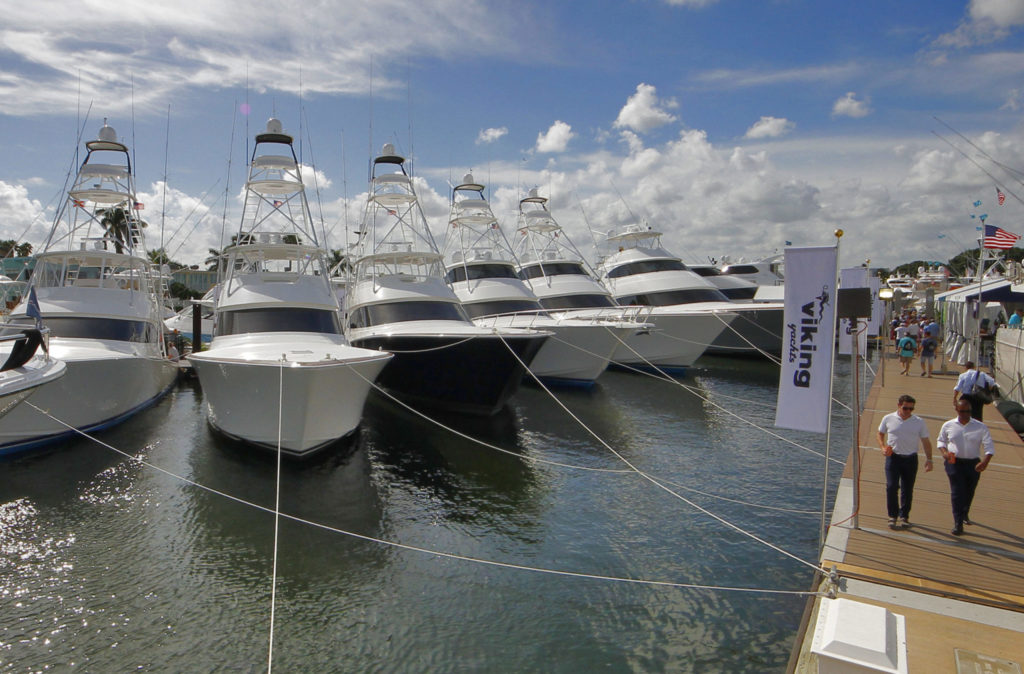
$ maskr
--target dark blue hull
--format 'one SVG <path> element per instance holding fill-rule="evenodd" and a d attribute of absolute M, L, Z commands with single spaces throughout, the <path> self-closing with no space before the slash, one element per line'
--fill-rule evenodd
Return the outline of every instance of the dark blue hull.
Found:
<path fill-rule="evenodd" d="M 401 335 L 381 335 L 351 341 L 353 346 L 389 351 L 395 354 L 377 379 L 377 384 L 404 401 L 416 406 L 486 416 L 496 414 L 516 391 L 528 365 L 547 337 L 543 335 L 513 336 L 482 336 L 474 337 L 434 335 L 405 336 Z"/>

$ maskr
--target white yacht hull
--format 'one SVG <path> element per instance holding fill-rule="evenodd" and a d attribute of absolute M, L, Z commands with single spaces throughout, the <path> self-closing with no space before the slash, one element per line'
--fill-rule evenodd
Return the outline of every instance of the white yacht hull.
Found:
<path fill-rule="evenodd" d="M 613 362 L 633 367 L 655 366 L 662 369 L 684 369 L 692 365 L 735 317 L 733 313 L 721 312 L 678 313 L 657 306 L 645 320 L 655 326 L 648 331 L 642 331 L 628 338 L 618 347 L 613 355 Z"/>
<path fill-rule="evenodd" d="M 638 331 L 635 326 L 589 321 L 520 315 L 514 316 L 482 317 L 473 322 L 482 327 L 505 327 L 532 328 L 553 333 L 544 343 L 529 365 L 529 370 L 540 379 L 559 383 L 591 385 L 607 368 L 614 352 L 621 342 Z"/>
<path fill-rule="evenodd" d="M 737 306 L 730 310 L 735 312 L 737 316 L 730 324 L 714 341 L 707 351 L 708 354 L 732 356 L 755 356 L 767 353 L 777 355 L 781 353 L 782 347 L 783 318 L 784 306 L 776 303 L 764 304 L 750 303 Z"/>
<path fill-rule="evenodd" d="M 373 352 L 344 345 L 340 336 L 269 333 L 216 338 L 210 350 L 192 354 L 190 360 L 199 378 L 208 407 L 208 421 L 217 430 L 230 437 L 274 450 L 280 445 L 282 452 L 296 456 L 306 456 L 354 432 L 361 421 L 364 404 L 374 381 L 390 358 L 390 354 Z"/>
<path fill-rule="evenodd" d="M 142 355 L 133 343 L 85 339 L 51 338 L 50 354 L 66 363 L 66 375 L 37 389 L 30 404 L 19 404 L 0 421 L 0 454 L 13 454 L 76 435 L 72 428 L 87 432 L 99 430 L 116 424 L 155 402 L 168 391 L 178 375 L 177 364 L 158 357 Z"/>
<path fill-rule="evenodd" d="M 66 364 L 62 361 L 37 355 L 29 360 L 25 365 L 0 373 L 0 419 L 6 415 L 24 400 L 31 396 L 41 385 L 51 382 L 65 375 L 67 371 Z"/>

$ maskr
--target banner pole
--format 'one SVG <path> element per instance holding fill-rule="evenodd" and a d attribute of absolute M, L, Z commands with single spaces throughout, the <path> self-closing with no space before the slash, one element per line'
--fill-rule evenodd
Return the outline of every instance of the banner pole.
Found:
<path fill-rule="evenodd" d="M 835 363 L 835 342 L 838 319 L 838 311 L 833 311 L 831 328 L 828 340 L 829 348 L 833 350 L 828 381 L 828 400 L 827 409 L 825 459 L 824 461 L 821 515 L 819 541 L 819 557 L 823 553 L 826 537 L 827 527 L 826 523 L 828 486 L 828 472 L 830 459 L 830 447 L 832 420 L 832 398 Z M 838 304 L 839 258 L 839 246 L 840 240 L 844 233 L 842 229 L 837 229 L 833 232 L 836 239 L 835 245 L 836 253 L 836 263 L 832 287 L 835 291 L 835 300 Z"/>

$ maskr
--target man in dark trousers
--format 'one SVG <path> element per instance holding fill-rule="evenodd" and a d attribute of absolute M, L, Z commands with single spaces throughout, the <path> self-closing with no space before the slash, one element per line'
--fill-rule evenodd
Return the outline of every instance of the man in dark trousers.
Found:
<path fill-rule="evenodd" d="M 971 416 L 971 403 L 962 397 L 956 403 L 957 417 L 944 423 L 941 429 L 936 443 L 945 461 L 945 467 L 951 490 L 951 499 L 954 527 L 951 532 L 955 537 L 963 534 L 963 526 L 972 524 L 969 513 L 981 472 L 986 469 L 994 453 L 994 444 L 989 430 L 986 425 Z"/>

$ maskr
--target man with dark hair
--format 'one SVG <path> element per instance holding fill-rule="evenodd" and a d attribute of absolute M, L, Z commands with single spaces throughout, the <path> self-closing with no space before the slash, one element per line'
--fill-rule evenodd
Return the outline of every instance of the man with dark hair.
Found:
<path fill-rule="evenodd" d="M 954 407 L 960 399 L 966 399 L 971 405 L 971 416 L 979 421 L 983 421 L 983 412 L 985 401 L 977 395 L 981 391 L 991 391 L 996 385 L 995 379 L 977 369 L 973 361 L 966 361 L 965 370 L 959 377 L 954 389 Z"/>
<path fill-rule="evenodd" d="M 909 516 L 918 466 L 918 440 L 926 452 L 925 472 L 932 471 L 932 447 L 924 421 L 913 412 L 917 403 L 912 396 L 905 394 L 898 398 L 897 411 L 884 416 L 878 429 L 879 445 L 885 458 L 886 490 L 889 529 L 909 528 Z"/>
<path fill-rule="evenodd" d="M 969 513 L 980 475 L 987 467 L 994 453 L 994 444 L 989 430 L 986 425 L 971 416 L 971 404 L 967 399 L 962 398 L 956 402 L 957 417 L 944 423 L 937 438 L 937 445 L 945 461 L 945 470 L 951 486 L 951 500 L 954 523 L 952 535 L 959 536 L 963 534 L 963 526 L 972 524 Z M 980 457 L 984 448 L 984 458 Z"/>

